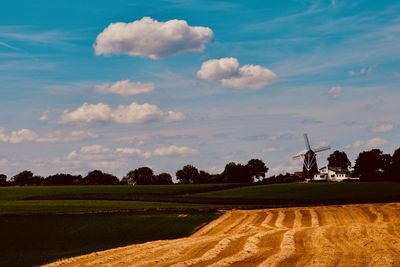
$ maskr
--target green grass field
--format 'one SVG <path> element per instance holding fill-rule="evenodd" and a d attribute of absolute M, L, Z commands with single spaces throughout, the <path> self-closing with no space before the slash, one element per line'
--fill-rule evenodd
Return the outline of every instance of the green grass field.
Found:
<path fill-rule="evenodd" d="M 31 266 L 64 257 L 78 255 L 98 250 L 159 239 L 174 238 L 189 235 L 197 227 L 217 217 L 219 209 L 244 208 L 264 208 L 289 206 L 319 205 L 400 201 L 400 183 L 300 183 L 247 186 L 233 185 L 174 185 L 152 186 L 64 186 L 0 187 L 0 239 L 0 266 Z M 184 217 L 177 215 L 185 213 Z"/>
<path fill-rule="evenodd" d="M 18 216 L 0 217 L 1 240 L 0 245 L 0 266 L 8 267 L 17 266 L 32 266 L 49 262 L 62 258 L 74 256 L 96 251 L 132 244 L 161 239 L 171 239 L 190 235 L 199 226 L 217 217 L 216 213 L 192 213 L 182 217 L 177 214 L 149 214 L 116 214 L 111 216 L 96 214 L 68 215 Z"/>
<path fill-rule="evenodd" d="M 23 199 L 40 196 L 43 197 L 55 195 L 73 196 L 76 195 L 112 195 L 116 196 L 137 195 L 170 195 L 187 194 L 219 190 L 236 186 L 231 184 L 202 184 L 198 185 L 188 184 L 179 184 L 177 185 L 156 185 L 134 186 L 117 185 L 109 186 L 28 186 L 6 187 L 0 187 L 0 200 L 12 200 Z"/>

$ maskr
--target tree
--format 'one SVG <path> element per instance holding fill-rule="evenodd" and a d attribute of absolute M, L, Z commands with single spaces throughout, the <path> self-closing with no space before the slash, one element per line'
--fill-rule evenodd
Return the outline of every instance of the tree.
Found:
<path fill-rule="evenodd" d="M 392 161 L 390 171 L 390 178 L 393 180 L 400 180 L 400 148 L 399 148 L 393 152 Z"/>
<path fill-rule="evenodd" d="M 34 176 L 34 174 L 30 171 L 25 170 L 18 174 L 13 177 L 12 178 L 12 183 L 15 185 L 39 185 L 43 183 L 43 177 L 39 176 Z"/>
<path fill-rule="evenodd" d="M 243 165 L 234 163 L 235 162 L 231 162 L 226 165 L 224 170 L 222 174 L 224 178 L 224 182 L 231 183 L 251 183 L 253 182 L 253 178 L 250 173 L 247 167 Z"/>
<path fill-rule="evenodd" d="M 198 183 L 201 184 L 210 183 L 212 180 L 213 176 L 209 173 L 203 170 L 200 170 L 199 172 Z"/>
<path fill-rule="evenodd" d="M 128 172 L 124 178 L 123 177 L 123 181 L 129 184 L 133 184 L 144 185 L 152 184 L 154 179 L 154 174 L 152 169 L 148 167 L 142 167 Z"/>
<path fill-rule="evenodd" d="M 332 167 L 337 167 L 347 171 L 351 166 L 351 163 L 347 156 L 348 155 L 344 152 L 336 150 L 331 154 L 329 156 L 327 160 L 328 160 L 328 165 Z"/>
<path fill-rule="evenodd" d="M 82 177 L 81 175 L 61 174 L 62 173 L 58 174 L 51 175 L 45 178 L 45 184 L 52 185 L 72 185 L 81 184 L 82 182 Z"/>
<path fill-rule="evenodd" d="M 246 167 L 251 177 L 261 181 L 261 177 L 265 178 L 265 176 L 269 169 L 262 160 L 258 159 L 252 159 L 247 162 Z"/>
<path fill-rule="evenodd" d="M 98 170 L 94 170 L 90 172 L 89 172 L 87 176 L 83 178 L 83 182 L 86 184 L 95 185 L 112 185 L 119 184 L 119 181 L 117 177 L 113 175 L 106 173 L 101 172 L 103 171 Z"/>
<path fill-rule="evenodd" d="M 176 173 L 176 177 L 179 182 L 182 183 L 199 183 L 199 172 L 197 168 L 191 165 L 187 165 L 182 168 L 182 169 L 177 171 Z"/>
<path fill-rule="evenodd" d="M 154 178 L 153 184 L 173 184 L 172 177 L 169 173 L 163 173 L 156 175 Z"/>
<path fill-rule="evenodd" d="M 356 160 L 354 168 L 354 175 L 359 177 L 362 180 L 367 181 L 382 180 L 387 178 L 391 164 L 391 156 L 387 154 L 383 154 L 382 150 L 376 149 L 371 149 L 373 150 L 361 152 Z"/>
<path fill-rule="evenodd" d="M 7 184 L 7 176 L 3 174 L 0 174 L 0 186 L 6 186 Z"/>

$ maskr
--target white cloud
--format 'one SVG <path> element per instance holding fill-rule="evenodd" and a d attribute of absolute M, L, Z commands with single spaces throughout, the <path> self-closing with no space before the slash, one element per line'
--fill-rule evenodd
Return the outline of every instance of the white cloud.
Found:
<path fill-rule="evenodd" d="M 389 143 L 387 140 L 380 138 L 371 138 L 373 139 L 365 140 L 358 140 L 353 143 L 346 146 L 347 149 L 368 149 L 379 148 L 388 144 Z"/>
<path fill-rule="evenodd" d="M 151 152 L 145 152 L 135 148 L 131 148 L 125 147 L 113 149 L 99 144 L 92 145 L 84 146 L 79 149 L 74 150 L 68 154 L 65 158 L 59 162 L 63 165 L 70 166 L 74 166 L 80 168 L 86 168 L 106 170 L 113 170 L 128 166 L 129 159 L 133 157 L 141 157 L 139 158 L 147 159 L 151 157 Z"/>
<path fill-rule="evenodd" d="M 69 153 L 69 154 L 67 157 L 68 160 L 76 159 L 82 156 L 89 155 L 93 155 L 96 157 L 102 154 L 109 152 L 109 150 L 108 148 L 103 146 L 104 145 L 97 144 L 93 144 L 95 145 L 90 145 L 81 147 L 79 150 L 75 150 Z"/>
<path fill-rule="evenodd" d="M 281 147 L 265 147 L 267 148 L 263 148 L 261 151 L 265 153 L 270 153 L 283 151 L 285 149 Z"/>
<path fill-rule="evenodd" d="M 80 153 L 87 154 L 92 154 L 105 153 L 109 151 L 110 150 L 102 145 L 96 144 L 95 145 L 91 145 L 82 147 L 79 151 Z"/>
<path fill-rule="evenodd" d="M 80 123 L 103 122 L 112 122 L 122 124 L 140 123 L 150 121 L 163 121 L 168 122 L 184 120 L 185 117 L 183 113 L 171 111 L 163 112 L 155 105 L 144 103 L 146 104 L 141 104 L 133 103 L 129 105 L 120 105 L 114 108 L 102 103 L 94 104 L 85 103 L 73 111 L 65 110 L 59 120 L 60 123 Z"/>
<path fill-rule="evenodd" d="M 344 91 L 342 87 L 338 86 L 333 86 L 335 87 L 331 87 L 328 91 L 328 95 L 333 98 L 337 98 L 342 94 L 343 94 Z"/>
<path fill-rule="evenodd" d="M 171 20 L 164 22 L 160 22 L 149 17 L 143 17 L 142 19 L 127 23 L 120 22 L 116 23 L 112 23 L 97 36 L 94 46 L 96 55 L 120 55 L 141 56 L 148 57 L 152 59 L 158 59 L 163 58 L 177 54 L 187 52 L 196 52 L 203 51 L 207 42 L 212 41 L 214 36 L 213 31 L 207 27 L 197 27 L 189 26 L 185 20 Z"/>
<path fill-rule="evenodd" d="M 99 92 L 106 93 L 110 93 L 117 94 L 123 96 L 129 96 L 148 93 L 153 92 L 155 88 L 153 83 L 147 83 L 137 82 L 126 80 L 122 80 L 111 84 L 110 83 L 106 83 L 100 84 L 95 86 L 95 90 Z"/>
<path fill-rule="evenodd" d="M 85 131 L 74 131 L 68 134 L 63 133 L 59 131 L 51 132 L 47 134 L 43 135 L 37 133 L 29 129 L 22 129 L 13 131 L 9 133 L 0 128 L 0 141 L 15 144 L 26 142 L 50 143 L 54 142 L 63 141 L 74 141 L 89 138 L 95 138 L 99 136 L 93 132 Z"/>
<path fill-rule="evenodd" d="M 179 147 L 174 145 L 170 145 L 172 146 L 162 147 L 156 148 L 153 153 L 154 155 L 158 156 L 177 155 L 190 154 L 194 154 L 198 152 L 196 149 L 194 149 L 184 146 Z"/>
<path fill-rule="evenodd" d="M 115 151 L 119 154 L 133 156 L 138 156 L 146 159 L 151 157 L 151 152 L 143 152 L 142 150 L 135 148 L 117 148 Z"/>
<path fill-rule="evenodd" d="M 371 67 L 363 67 L 359 69 L 352 69 L 348 71 L 348 75 L 350 78 L 355 77 L 359 77 L 369 75 L 371 75 L 373 71 L 373 68 Z"/>
<path fill-rule="evenodd" d="M 48 110 L 46 110 L 46 112 L 45 110 L 39 118 L 40 121 L 47 121 L 49 119 L 49 115 L 50 111 Z"/>
<path fill-rule="evenodd" d="M 215 80 L 220 80 L 234 76 L 238 75 L 240 66 L 237 58 L 227 58 L 215 59 L 209 60 L 203 63 L 200 69 L 197 73 L 197 76 L 201 79 L 210 81 Z"/>
<path fill-rule="evenodd" d="M 37 140 L 39 136 L 38 135 L 38 134 L 31 130 L 27 129 L 20 129 L 22 130 L 12 131 L 10 134 L 8 138 L 8 142 L 15 144 L 16 143 L 26 142 L 33 141 Z"/>
<path fill-rule="evenodd" d="M 389 132 L 393 130 L 394 129 L 394 125 L 392 124 L 387 123 L 383 123 L 383 124 L 378 125 L 370 130 L 373 132 L 378 133 L 380 133 Z"/>
<path fill-rule="evenodd" d="M 87 138 L 96 138 L 99 136 L 96 133 L 88 131 L 72 131 L 70 135 L 71 139 L 76 140 L 84 139 Z"/>
<path fill-rule="evenodd" d="M 222 86 L 234 89 L 260 89 L 275 82 L 277 79 L 277 75 L 267 68 L 257 65 L 245 65 L 241 67 L 237 59 L 235 58 L 223 58 L 210 60 L 203 63 L 200 69 L 197 73 L 197 76 L 201 79 L 210 81 L 212 80 L 216 80 L 220 82 Z"/>

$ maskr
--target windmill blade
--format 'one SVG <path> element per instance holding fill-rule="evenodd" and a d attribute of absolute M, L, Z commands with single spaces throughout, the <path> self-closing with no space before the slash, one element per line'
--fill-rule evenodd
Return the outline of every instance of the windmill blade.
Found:
<path fill-rule="evenodd" d="M 304 138 L 307 150 L 311 150 L 311 149 L 307 133 L 305 133 L 304 136 Z"/>
<path fill-rule="evenodd" d="M 292 157 L 292 159 L 296 159 L 301 158 L 305 155 L 303 154 L 298 154 L 300 155 L 296 155 Z"/>
<path fill-rule="evenodd" d="M 329 146 L 318 147 L 320 148 L 314 149 L 315 154 L 316 153 L 324 151 L 331 149 L 332 148 L 328 145 Z"/>

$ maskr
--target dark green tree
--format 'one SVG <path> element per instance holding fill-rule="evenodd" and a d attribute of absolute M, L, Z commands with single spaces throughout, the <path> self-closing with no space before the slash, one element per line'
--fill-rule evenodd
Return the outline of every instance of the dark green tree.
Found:
<path fill-rule="evenodd" d="M 246 167 L 248 171 L 250 176 L 255 179 L 260 181 L 262 180 L 261 177 L 264 178 L 265 178 L 266 174 L 267 173 L 269 168 L 268 168 L 262 160 L 258 159 L 252 159 L 247 162 Z"/>
<path fill-rule="evenodd" d="M 156 175 L 154 178 L 154 180 L 153 184 L 173 184 L 172 177 L 169 173 L 163 173 Z"/>
<path fill-rule="evenodd" d="M 182 169 L 177 171 L 176 173 L 176 177 L 179 182 L 182 183 L 199 183 L 199 172 L 197 168 L 191 165 L 187 165 L 182 168 Z"/>
<path fill-rule="evenodd" d="M 0 186 L 6 186 L 7 184 L 7 176 L 3 174 L 0 174 Z"/>
<path fill-rule="evenodd" d="M 213 176 L 209 173 L 203 170 L 200 170 L 199 173 L 198 183 L 201 184 L 211 183 L 212 181 Z"/>
<path fill-rule="evenodd" d="M 81 175 L 61 174 L 62 173 L 58 174 L 51 175 L 45 178 L 44 183 L 50 185 L 77 185 L 82 183 L 82 177 Z"/>
<path fill-rule="evenodd" d="M 154 173 L 152 169 L 148 167 L 140 167 L 140 168 L 130 171 L 129 171 L 123 179 L 123 182 L 125 182 L 129 184 L 148 185 L 153 183 L 154 177 Z"/>
<path fill-rule="evenodd" d="M 387 179 L 389 171 L 391 164 L 391 156 L 387 154 L 383 154 L 382 150 L 376 149 L 371 149 L 373 150 L 361 152 L 356 160 L 354 168 L 354 175 L 359 177 L 362 181 L 381 181 Z"/>
<path fill-rule="evenodd" d="M 393 152 L 392 161 L 390 171 L 390 178 L 391 180 L 395 180 L 400 181 L 400 148 L 399 148 Z"/>
<path fill-rule="evenodd" d="M 44 180 L 43 177 L 39 176 L 34 176 L 34 174 L 30 171 L 25 170 L 18 174 L 13 177 L 12 178 L 12 184 L 15 185 L 38 185 L 42 184 Z"/>
<path fill-rule="evenodd" d="M 224 182 L 229 183 L 251 183 L 253 182 L 253 178 L 250 173 L 247 167 L 241 164 L 237 164 L 233 162 L 231 162 L 226 165 L 224 170 L 222 174 L 224 178 Z"/>
<path fill-rule="evenodd" d="M 347 170 L 351 167 L 351 163 L 347 156 L 347 155 L 345 152 L 336 150 L 331 154 L 329 156 L 327 160 L 328 160 L 328 165 L 332 167 L 335 167 L 340 168 L 343 170 Z"/>
<path fill-rule="evenodd" d="M 90 172 L 89 172 L 87 176 L 83 178 L 83 182 L 86 184 L 93 185 L 114 185 L 119 184 L 119 181 L 117 177 L 111 174 L 105 173 L 99 170 L 94 170 Z"/>

